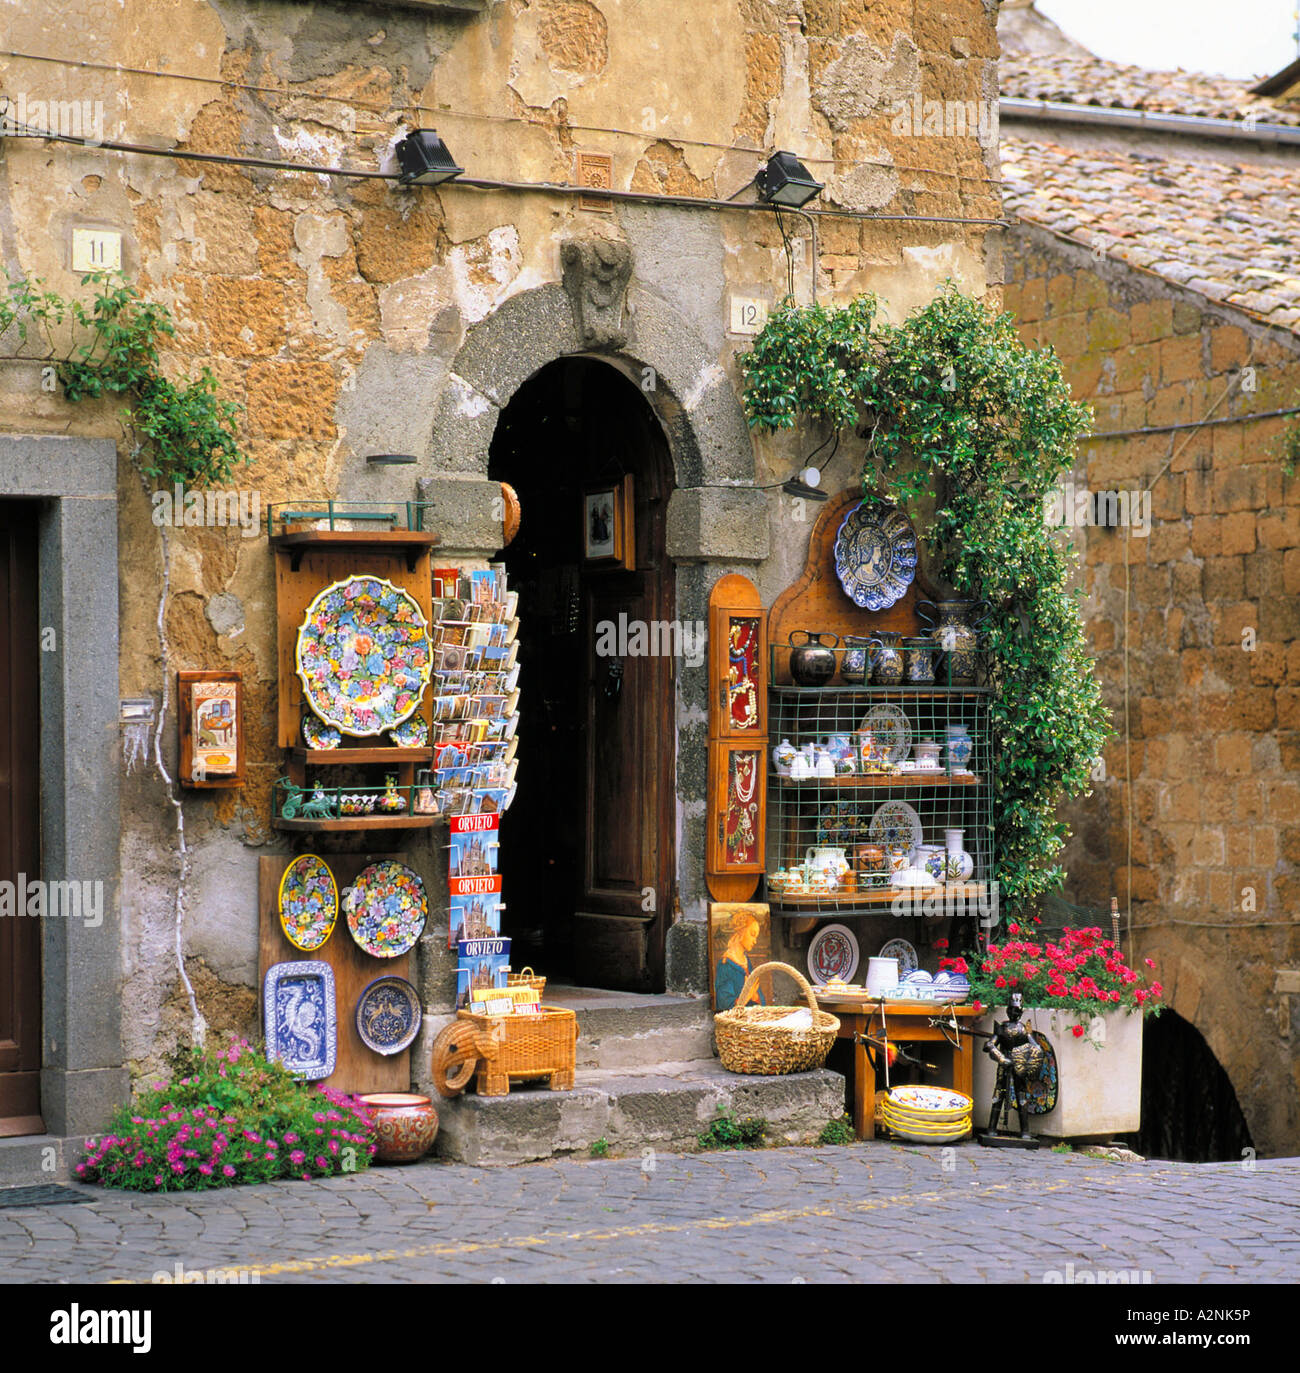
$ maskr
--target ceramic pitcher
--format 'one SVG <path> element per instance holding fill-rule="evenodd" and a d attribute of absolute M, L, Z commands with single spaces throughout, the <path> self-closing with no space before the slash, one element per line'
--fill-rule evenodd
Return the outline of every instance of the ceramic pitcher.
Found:
<path fill-rule="evenodd" d="M 879 685 L 897 685 L 902 682 L 904 669 L 902 653 L 898 649 L 903 635 L 898 632 L 880 631 L 874 637 L 873 642 L 876 646 L 871 654 L 872 681 Z"/>
<path fill-rule="evenodd" d="M 969 685 L 973 683 L 976 670 L 977 628 L 986 619 L 991 607 L 987 601 L 947 600 L 937 604 L 927 601 L 917 601 L 916 614 L 931 628 L 930 636 L 934 643 L 947 654 L 948 681 L 953 685 Z"/>

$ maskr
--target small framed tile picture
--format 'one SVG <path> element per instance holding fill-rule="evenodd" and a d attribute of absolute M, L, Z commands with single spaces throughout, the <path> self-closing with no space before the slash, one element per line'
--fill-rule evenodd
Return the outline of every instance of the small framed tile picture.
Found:
<path fill-rule="evenodd" d="M 587 487 L 583 493 L 583 561 L 586 566 L 635 571 L 635 525 L 632 475 L 628 474 L 600 485 Z"/>
<path fill-rule="evenodd" d="M 198 788 L 230 788 L 244 785 L 245 753 L 242 714 L 242 675 L 238 670 L 218 671 L 182 671 L 178 672 L 179 780 L 183 786 Z"/>

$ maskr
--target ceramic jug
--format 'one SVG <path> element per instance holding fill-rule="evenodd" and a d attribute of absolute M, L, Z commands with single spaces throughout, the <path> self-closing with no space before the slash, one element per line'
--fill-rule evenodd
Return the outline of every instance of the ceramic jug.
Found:
<path fill-rule="evenodd" d="M 841 677 L 846 684 L 857 685 L 865 682 L 867 674 L 870 651 L 876 643 L 872 638 L 846 635 L 843 641 L 845 648 L 841 663 Z"/>
<path fill-rule="evenodd" d="M 899 685 L 903 680 L 904 670 L 903 657 L 898 647 L 903 637 L 901 633 L 881 631 L 874 638 L 875 649 L 871 657 L 872 681 L 879 685 Z"/>
<path fill-rule="evenodd" d="M 934 683 L 934 659 L 938 650 L 933 640 L 927 637 L 905 638 L 902 642 L 905 670 L 905 681 L 911 685 L 929 685 Z"/>
<path fill-rule="evenodd" d="M 839 643 L 839 637 L 832 633 L 820 633 L 797 629 L 789 635 L 788 642 L 790 649 L 790 673 L 795 682 L 802 686 L 823 686 L 834 675 L 836 668 L 836 657 L 834 649 Z M 803 634 L 806 640 L 803 644 L 795 645 L 796 634 Z M 829 647 L 823 643 L 824 638 L 833 641 Z"/>
<path fill-rule="evenodd" d="M 830 846 L 811 846 L 806 850 L 805 865 L 811 873 L 823 873 L 829 886 L 837 886 L 850 867 L 843 848 Z"/>
<path fill-rule="evenodd" d="M 964 881 L 972 876 L 974 869 L 974 860 L 964 848 L 964 830 L 957 828 L 945 829 L 946 863 L 947 879 L 955 881 Z"/>
<path fill-rule="evenodd" d="M 987 601 L 946 600 L 937 604 L 927 601 L 918 601 L 915 608 L 922 621 L 931 627 L 930 638 L 947 656 L 947 682 L 952 685 L 972 685 L 976 670 L 977 628 L 986 619 L 991 607 Z"/>

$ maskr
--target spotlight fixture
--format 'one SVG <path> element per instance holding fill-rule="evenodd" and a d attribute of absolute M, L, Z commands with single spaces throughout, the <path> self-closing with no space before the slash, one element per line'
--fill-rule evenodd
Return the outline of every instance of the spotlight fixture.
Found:
<path fill-rule="evenodd" d="M 776 151 L 755 177 L 755 183 L 760 197 L 763 201 L 786 208 L 798 209 L 817 196 L 824 188 L 823 183 L 817 182 L 803 164 L 789 151 Z"/>
<path fill-rule="evenodd" d="M 381 465 L 404 465 L 415 464 L 418 460 L 417 455 L 399 454 L 376 454 L 367 456 L 365 460 L 368 464 Z"/>
<path fill-rule="evenodd" d="M 395 147 L 400 170 L 399 181 L 404 185 L 437 185 L 462 174 L 464 169 L 457 165 L 444 142 L 434 130 L 416 129 L 403 138 Z"/>
<path fill-rule="evenodd" d="M 820 490 L 821 472 L 814 466 L 809 465 L 783 483 L 782 489 L 786 494 L 807 500 L 822 501 L 829 499 L 828 493 Z"/>

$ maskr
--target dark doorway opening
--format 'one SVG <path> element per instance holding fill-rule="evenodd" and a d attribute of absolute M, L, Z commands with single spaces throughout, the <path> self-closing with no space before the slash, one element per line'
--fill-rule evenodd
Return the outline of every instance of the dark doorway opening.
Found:
<path fill-rule="evenodd" d="M 1244 1151 L 1253 1148 L 1251 1135 L 1231 1081 L 1197 1028 L 1168 1008 L 1157 1017 L 1145 1020 L 1143 1032 L 1142 1092 L 1142 1126 L 1138 1133 L 1128 1138 L 1134 1150 L 1145 1157 L 1194 1162 L 1241 1160 Z"/>
<path fill-rule="evenodd" d="M 38 655 L 37 508 L 33 502 L 0 501 L 0 879 L 13 884 L 16 892 L 41 879 L 39 816 L 39 730 L 40 708 Z M 0 918 L 0 1137 L 43 1133 L 39 1091 L 41 1059 L 41 920 L 16 909 L 12 918 Z"/>
<path fill-rule="evenodd" d="M 661 992 L 664 984 L 664 934 L 673 904 L 675 777 L 674 661 L 673 657 L 611 653 L 607 625 L 667 622 L 675 613 L 674 571 L 665 553 L 665 516 L 672 485 L 670 452 L 656 416 L 639 389 L 610 364 L 584 357 L 550 363 L 521 386 L 502 413 L 491 447 L 489 474 L 515 488 L 522 511 L 519 533 L 502 555 L 513 587 L 519 591 L 521 715 L 517 796 L 502 820 L 500 860 L 505 903 L 502 931 L 512 937 L 511 963 L 517 969 L 529 964 L 551 979 L 613 989 Z M 584 557 L 584 493 L 619 482 L 632 477 L 634 570 L 592 563 Z"/>

